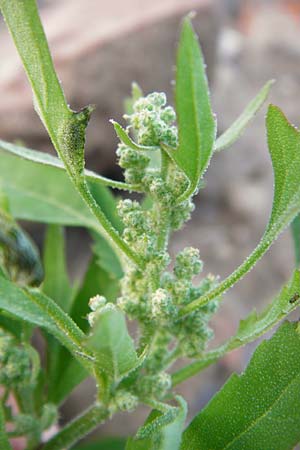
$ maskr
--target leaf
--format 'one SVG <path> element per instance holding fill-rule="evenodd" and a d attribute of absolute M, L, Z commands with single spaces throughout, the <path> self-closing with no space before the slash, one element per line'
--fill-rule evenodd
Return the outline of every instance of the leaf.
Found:
<path fill-rule="evenodd" d="M 105 439 L 95 442 L 91 442 L 81 446 L 73 448 L 73 450 L 124 450 L 125 446 L 125 442 L 124 439 L 120 438 L 107 438 L 109 439 Z"/>
<path fill-rule="evenodd" d="M 146 146 L 140 145 L 136 143 L 131 139 L 126 130 L 124 130 L 120 124 L 115 121 L 111 119 L 110 121 L 113 125 L 116 133 L 121 142 L 132 149 L 138 151 L 154 151 L 159 149 L 159 147 L 151 146 Z"/>
<path fill-rule="evenodd" d="M 248 272 L 252 269 L 259 259 L 263 256 L 280 234 L 292 221 L 300 211 L 300 185 L 299 181 L 300 171 L 300 132 L 293 126 L 288 121 L 278 107 L 270 105 L 268 111 L 266 120 L 268 141 L 268 145 L 273 167 L 275 183 L 273 202 L 271 215 L 267 226 L 263 236 L 259 244 L 245 261 L 230 275 L 214 289 L 190 303 L 180 311 L 180 315 L 183 316 L 206 304 L 211 300 L 218 297 L 224 293 Z"/>
<path fill-rule="evenodd" d="M 177 63 L 175 97 L 176 109 L 179 132 L 179 144 L 177 149 L 168 149 L 168 154 L 183 171 L 189 179 L 190 185 L 188 189 L 181 197 L 178 201 L 181 201 L 187 198 L 197 189 L 200 179 L 207 168 L 213 151 L 213 145 L 215 140 L 216 124 L 211 108 L 209 93 L 203 58 L 199 44 L 188 17 L 183 22 L 177 57 Z"/>
<path fill-rule="evenodd" d="M 92 329 L 90 335 L 87 340 L 87 347 L 93 350 L 98 362 L 98 368 L 116 381 L 119 380 L 137 366 L 139 361 L 135 350 L 133 341 L 128 333 L 124 315 L 119 309 L 112 304 L 108 304 L 100 312 L 95 324 Z"/>
<path fill-rule="evenodd" d="M 65 172 L 65 168 L 63 162 L 59 158 L 47 153 L 42 152 L 35 150 L 29 149 L 25 147 L 6 142 L 7 141 L 0 140 L 0 152 L 8 157 L 9 155 L 18 157 L 25 160 L 30 161 L 36 165 L 40 165 L 38 164 L 49 166 Z M 129 189 L 127 184 L 104 177 L 90 170 L 85 169 L 84 172 L 85 177 L 88 181 L 93 183 L 98 184 L 105 186 L 109 186 L 120 189 Z"/>
<path fill-rule="evenodd" d="M 43 292 L 54 300 L 65 312 L 69 312 L 73 295 L 67 272 L 65 256 L 65 252 L 64 229 L 57 225 L 51 225 L 47 228 L 44 247 L 44 259 L 45 277 L 43 285 Z M 71 354 L 54 339 L 53 336 L 47 334 L 46 337 L 48 343 L 47 350 L 47 365 L 48 387 L 48 395 L 49 401 L 57 402 L 57 388 L 66 371 L 65 358 L 66 353 L 72 358 Z M 87 373 L 84 369 L 80 367 L 79 363 L 75 360 L 76 369 L 70 374 L 68 374 L 68 380 L 71 390 L 77 384 L 78 376 L 82 372 Z"/>
<path fill-rule="evenodd" d="M 249 123 L 254 117 L 258 111 L 262 106 L 266 100 L 269 94 L 271 88 L 275 80 L 269 80 L 264 86 L 253 100 L 250 102 L 242 113 L 228 129 L 221 135 L 217 139 L 214 147 L 214 151 L 220 151 L 226 148 L 231 146 L 240 136 L 243 132 Z"/>
<path fill-rule="evenodd" d="M 92 233 L 94 240 L 93 249 L 93 253 L 97 258 L 97 262 L 98 266 L 110 275 L 112 280 L 117 280 L 122 278 L 123 272 L 121 264 L 119 259 L 108 242 L 101 236 L 95 234 L 97 233 Z"/>
<path fill-rule="evenodd" d="M 295 263 L 296 267 L 300 267 L 300 215 L 298 214 L 294 219 L 292 223 L 291 224 L 291 228 L 294 246 L 295 259 Z"/>
<path fill-rule="evenodd" d="M 68 312 L 70 307 L 70 303 L 72 296 L 72 291 L 67 273 L 65 253 L 65 245 L 64 232 L 63 228 L 57 225 L 50 225 L 47 229 L 45 238 L 44 251 L 44 261 L 45 277 L 42 288 L 45 294 L 55 300 L 55 301 L 64 311 Z"/>
<path fill-rule="evenodd" d="M 2 188 L 8 196 L 11 214 L 17 219 L 22 219 L 46 223 L 52 223 L 64 225 L 79 226 L 83 226 L 94 229 L 99 233 L 99 228 L 98 223 L 91 213 L 89 209 L 80 198 L 69 179 L 65 171 L 53 166 L 38 164 L 32 161 L 19 158 L 7 152 L 2 152 L 0 147 L 1 156 L 0 173 L 0 183 Z M 103 186 L 92 183 L 90 185 L 92 192 L 96 194 L 97 200 L 109 218 L 116 216 L 115 207 L 115 200 L 111 193 Z M 14 176 L 10 176 L 13 172 Z"/>
<path fill-rule="evenodd" d="M 0 278 L 0 308 L 12 314 L 16 317 L 22 320 L 43 328 L 58 339 L 73 355 L 79 359 L 85 367 L 89 368 L 90 366 L 88 358 L 90 354 L 83 347 L 83 342 L 85 338 L 84 334 L 71 319 L 54 301 L 47 297 L 36 289 L 26 290 L 19 288 L 7 280 Z"/>
<path fill-rule="evenodd" d="M 178 396 L 176 398 L 179 405 L 178 407 L 171 407 L 166 413 L 162 413 L 155 410 L 151 412 L 145 424 L 138 432 L 136 438 L 129 438 L 127 443 L 126 450 L 178 450 L 180 446 L 183 427 L 185 422 L 187 411 L 186 403 L 182 397 Z"/>
<path fill-rule="evenodd" d="M 237 333 L 221 346 L 208 352 L 199 360 L 194 362 L 189 365 L 184 367 L 172 375 L 172 381 L 174 386 L 188 378 L 195 375 L 224 356 L 228 352 L 245 345 L 257 339 L 268 331 L 299 306 L 300 300 L 300 272 L 295 270 L 291 279 L 282 289 L 272 302 L 260 313 L 255 310 L 252 311 L 247 318 L 241 321 Z"/>
<path fill-rule="evenodd" d="M 234 374 L 221 390 L 192 422 L 183 435 L 181 450 L 193 450 L 198 449 L 205 450 L 218 449 L 247 450 L 259 449 L 270 450 L 288 450 L 294 447 L 300 439 L 300 399 L 299 395 L 300 383 L 300 338 L 298 324 L 285 322 L 271 339 L 262 343 L 255 352 L 245 372 L 239 376 Z"/>

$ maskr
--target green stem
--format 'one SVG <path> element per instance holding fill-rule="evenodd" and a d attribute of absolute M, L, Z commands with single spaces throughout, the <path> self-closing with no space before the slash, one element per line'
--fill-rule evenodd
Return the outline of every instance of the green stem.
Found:
<path fill-rule="evenodd" d="M 196 361 L 180 369 L 172 374 L 172 386 L 174 387 L 184 381 L 190 378 L 214 363 L 224 355 L 226 351 L 224 353 L 224 348 L 220 346 L 220 348 L 212 351 L 205 354 L 205 358 Z"/>
<path fill-rule="evenodd" d="M 159 251 L 165 250 L 168 240 L 170 228 L 170 215 L 168 210 L 164 206 L 160 208 L 160 229 L 158 234 L 157 243 L 157 247 Z M 165 151 L 161 150 L 161 176 L 164 181 L 167 181 L 168 176 L 170 159 L 168 155 Z"/>
<path fill-rule="evenodd" d="M 12 448 L 9 442 L 5 428 L 5 417 L 2 403 L 0 403 L 0 446 L 1 450 L 12 450 Z"/>
<path fill-rule="evenodd" d="M 85 180 L 83 178 L 79 181 L 73 179 L 74 184 L 79 193 L 91 211 L 103 228 L 113 243 L 133 262 L 139 267 L 143 267 L 143 262 L 141 258 L 134 252 L 131 249 L 121 237 L 111 223 L 107 218 L 100 207 L 95 200 L 91 193 Z"/>
<path fill-rule="evenodd" d="M 179 316 L 182 317 L 196 310 L 205 305 L 228 290 L 239 280 L 253 268 L 256 263 L 265 253 L 269 248 L 274 240 L 274 236 L 271 237 L 271 232 L 269 235 L 265 234 L 261 241 L 255 249 L 245 261 L 229 276 L 221 283 L 217 287 L 206 294 L 193 301 L 180 310 Z"/>
<path fill-rule="evenodd" d="M 68 424 L 52 438 L 42 447 L 42 450 L 61 450 L 69 448 L 76 443 L 109 417 L 110 414 L 108 408 L 100 404 L 96 404 L 89 409 L 80 416 L 76 418 Z"/>

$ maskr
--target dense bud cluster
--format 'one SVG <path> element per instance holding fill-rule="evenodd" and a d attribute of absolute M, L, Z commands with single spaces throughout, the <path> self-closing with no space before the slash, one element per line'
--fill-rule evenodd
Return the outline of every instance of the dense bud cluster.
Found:
<path fill-rule="evenodd" d="M 157 93 L 155 92 L 143 97 L 136 101 L 133 107 L 133 114 L 125 117 L 130 121 L 130 125 L 134 128 L 137 134 L 137 140 L 139 144 L 147 146 L 158 146 L 162 143 L 166 144 L 172 147 L 176 147 L 177 143 L 177 128 L 173 124 L 176 118 L 175 112 L 173 108 L 169 106 L 166 107 L 166 95 L 163 93 Z"/>
<path fill-rule="evenodd" d="M 0 331 L 0 384 L 10 388 L 13 388 L 25 385 L 29 383 L 31 378 L 31 359 L 27 350 L 23 347 L 18 345 L 14 337 L 1 330 Z"/>

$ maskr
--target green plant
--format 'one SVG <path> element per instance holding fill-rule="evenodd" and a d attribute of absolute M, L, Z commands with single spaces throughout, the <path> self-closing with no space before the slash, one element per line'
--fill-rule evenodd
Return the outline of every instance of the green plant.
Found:
<path fill-rule="evenodd" d="M 120 141 L 117 152 L 119 164 L 124 170 L 125 182 L 116 182 L 85 169 L 84 156 L 85 131 L 93 108 L 89 106 L 78 112 L 72 111 L 67 104 L 60 84 L 57 78 L 34 0 L 0 0 L 0 7 L 21 58 L 33 91 L 35 108 L 48 132 L 59 158 L 0 141 L 1 160 L 0 173 L 1 185 L 0 362 L 0 380 L 3 387 L 0 408 L 0 429 L 1 450 L 11 449 L 10 437 L 25 436 L 28 449 L 60 450 L 70 448 L 94 428 L 117 412 L 134 410 L 140 403 L 153 408 L 145 424 L 127 442 L 107 441 L 82 448 L 111 448 L 173 450 L 237 449 L 262 450 L 291 449 L 300 439 L 300 331 L 299 324 L 285 321 L 271 339 L 260 344 L 244 374 L 232 376 L 220 391 L 183 432 L 187 408 L 184 399 L 176 394 L 176 385 L 198 373 L 227 353 L 258 338 L 284 318 L 298 306 L 300 297 L 300 275 L 297 269 L 267 309 L 260 313 L 253 312 L 241 322 L 235 335 L 218 348 L 207 350 L 207 344 L 213 335 L 208 323 L 223 299 L 223 294 L 248 272 L 263 255 L 286 226 L 293 221 L 297 264 L 299 259 L 300 155 L 300 135 L 276 106 L 269 106 L 266 123 L 269 149 L 274 170 L 275 186 L 272 213 L 261 241 L 249 257 L 223 281 L 211 275 L 203 278 L 198 284 L 192 279 L 203 271 L 198 249 L 188 247 L 178 253 L 171 271 L 168 244 L 170 235 L 188 220 L 194 207 L 192 198 L 202 186 L 202 179 L 213 154 L 230 146 L 239 136 L 266 99 L 272 82 L 267 83 L 229 130 L 216 139 L 216 121 L 212 113 L 202 54 L 188 17 L 183 22 L 178 51 L 175 94 L 176 111 L 167 105 L 164 93 L 155 93 L 145 96 L 135 84 L 126 117 L 128 128 L 112 122 Z M 84 278 L 79 285 L 72 286 L 66 271 L 63 226 L 85 226 L 93 238 L 92 256 Z M 88 376 L 94 377 L 97 387 L 97 398 L 89 409 L 60 429 L 47 442 L 43 442 L 43 431 L 57 422 L 59 408 L 73 389 Z M 47 223 L 43 265 L 33 243 L 16 222 L 17 218 Z M 41 364 L 39 355 L 32 345 L 32 335 L 37 326 L 42 331 L 46 349 L 46 364 Z M 107 187 L 145 194 L 142 201 L 127 199 L 116 202 Z M 128 333 L 126 320 L 135 320 L 139 331 L 135 341 Z M 182 356 L 193 360 L 175 372 L 171 365 Z M 12 411 L 6 403 L 11 394 L 17 403 L 17 411 Z"/>

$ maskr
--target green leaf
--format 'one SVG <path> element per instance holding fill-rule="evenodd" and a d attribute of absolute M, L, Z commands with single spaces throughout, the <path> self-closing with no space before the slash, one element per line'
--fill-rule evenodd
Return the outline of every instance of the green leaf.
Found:
<path fill-rule="evenodd" d="M 92 329 L 90 335 L 87 340 L 87 344 L 88 348 L 92 349 L 97 359 L 98 368 L 115 380 L 119 380 L 137 366 L 139 362 L 134 346 L 133 341 L 128 332 L 124 315 L 119 309 L 112 304 L 109 304 L 100 312 L 95 324 Z"/>
<path fill-rule="evenodd" d="M 197 189 L 200 179 L 207 168 L 213 151 L 213 145 L 215 140 L 216 126 L 215 120 L 211 108 L 208 86 L 202 54 L 198 41 L 188 17 L 183 22 L 177 57 L 177 63 L 175 97 L 176 109 L 179 132 L 179 144 L 177 149 L 167 149 L 169 155 L 186 175 L 189 179 L 190 185 L 188 189 L 181 197 L 178 201 L 181 201 L 188 197 Z"/>
<path fill-rule="evenodd" d="M 300 267 L 300 215 L 298 214 L 295 218 L 291 224 L 291 228 L 294 246 L 295 259 L 295 263 L 296 267 Z"/>
<path fill-rule="evenodd" d="M 207 294 L 195 300 L 189 304 L 180 311 L 181 317 L 196 309 L 208 303 L 211 299 L 216 298 L 226 291 L 248 272 L 251 270 L 258 260 L 262 257 L 282 231 L 290 224 L 300 211 L 300 185 L 299 181 L 300 171 L 300 132 L 293 126 L 288 121 L 278 107 L 270 105 L 268 111 L 266 120 L 269 152 L 271 156 L 275 181 L 273 203 L 271 215 L 267 226 L 261 241 L 248 258 L 228 277 L 215 288 Z"/>
<path fill-rule="evenodd" d="M 63 228 L 57 225 L 50 225 L 47 229 L 45 238 L 44 251 L 44 262 L 45 276 L 42 288 L 43 292 L 57 303 L 64 311 L 68 312 L 70 308 L 70 300 L 71 302 L 73 292 L 71 288 L 69 278 L 67 272 L 65 252 L 65 245 L 64 232 Z"/>
<path fill-rule="evenodd" d="M 195 375 L 224 356 L 228 352 L 245 345 L 257 339 L 268 331 L 300 305 L 300 272 L 296 269 L 291 279 L 282 289 L 272 302 L 260 313 L 255 310 L 252 311 L 247 318 L 241 321 L 237 333 L 221 346 L 204 354 L 200 360 L 196 361 L 174 373 L 172 376 L 173 385 L 176 385 L 185 380 Z"/>
<path fill-rule="evenodd" d="M 105 439 L 95 442 L 91 442 L 81 446 L 73 448 L 73 450 L 124 450 L 125 446 L 125 442 L 124 439 L 120 438 L 107 438 L 109 439 Z"/>
<path fill-rule="evenodd" d="M 116 133 L 121 142 L 132 149 L 138 151 L 154 151 L 159 149 L 159 147 L 151 146 L 146 146 L 140 145 L 136 143 L 131 139 L 126 130 L 124 130 L 120 124 L 115 121 L 111 119 L 110 121 L 113 125 Z"/>
<path fill-rule="evenodd" d="M 0 176 L 0 181 L 3 189 L 7 195 L 9 200 L 11 213 L 15 218 L 46 223 L 55 223 L 65 225 L 72 225 L 96 228 L 98 224 L 87 207 L 76 192 L 69 179 L 65 171 L 49 166 L 36 164 L 31 161 L 24 160 L 7 153 L 1 153 Z"/>
<path fill-rule="evenodd" d="M 237 140 L 262 106 L 266 100 L 269 94 L 271 87 L 275 81 L 270 79 L 264 86 L 253 100 L 250 102 L 242 113 L 228 129 L 221 135 L 217 139 L 214 147 L 214 151 L 219 151 L 229 147 Z"/>
<path fill-rule="evenodd" d="M 126 450 L 178 450 L 180 446 L 182 433 L 186 417 L 187 411 L 186 403 L 182 397 L 176 396 L 179 406 L 177 407 L 170 407 L 170 409 L 164 413 L 159 412 L 155 410 L 151 412 L 144 426 L 140 428 L 135 438 L 129 438 L 127 443 Z"/>
<path fill-rule="evenodd" d="M 43 285 L 43 292 L 54 300 L 65 312 L 69 312 L 73 295 L 67 272 L 65 254 L 65 249 L 64 232 L 63 228 L 57 225 L 50 225 L 47 229 L 45 238 L 44 251 L 44 259 L 45 277 Z M 66 377 L 66 361 L 65 357 L 66 353 L 71 358 L 71 354 L 54 339 L 53 336 L 47 334 L 46 337 L 48 343 L 47 350 L 47 365 L 48 387 L 48 395 L 49 401 L 58 402 L 62 399 L 57 395 L 57 388 L 63 378 L 67 378 L 71 390 L 77 385 L 78 377 L 82 372 L 87 373 L 79 364 L 76 359 L 74 363 L 76 366 L 72 373 L 68 373 Z"/>
<path fill-rule="evenodd" d="M 181 450 L 193 450 L 198 449 L 205 450 L 218 449 L 247 450 L 259 449 L 270 450 L 288 450 L 294 447 L 300 440 L 300 337 L 298 324 L 285 322 L 271 339 L 263 342 L 255 352 L 245 372 L 239 376 L 234 374 L 221 390 L 192 422 L 183 435 Z"/>
<path fill-rule="evenodd" d="M 65 172 L 65 168 L 63 162 L 59 158 L 47 153 L 42 152 L 17 145 L 0 140 L 0 150 L 1 154 L 16 156 L 20 158 L 31 162 L 39 166 L 39 164 L 49 166 Z M 90 170 L 85 169 L 84 173 L 86 180 L 93 183 L 120 189 L 126 189 L 135 190 L 134 186 L 128 185 L 127 184 L 104 177 Z"/>
<path fill-rule="evenodd" d="M 22 219 L 46 223 L 52 223 L 64 225 L 79 226 L 84 226 L 95 230 L 99 233 L 100 229 L 97 221 L 74 188 L 65 171 L 53 166 L 38 164 L 32 161 L 19 158 L 11 153 L 1 151 L 0 145 L 1 160 L 0 169 L 0 185 L 7 195 L 9 201 L 11 214 L 17 219 Z M 114 197 L 107 188 L 96 183 L 90 183 L 90 187 L 98 202 L 107 216 L 118 226 L 117 216 Z M 10 173 L 14 174 L 13 178 Z"/>
<path fill-rule="evenodd" d="M 71 319 L 54 301 L 47 297 L 36 289 L 23 289 L 19 288 L 7 280 L 0 278 L 0 308 L 12 314 L 16 317 L 31 324 L 41 327 L 54 336 L 77 358 L 78 358 L 85 367 L 89 368 L 90 364 L 89 360 L 90 354 L 83 346 L 83 342 L 85 338 L 84 334 Z"/>

